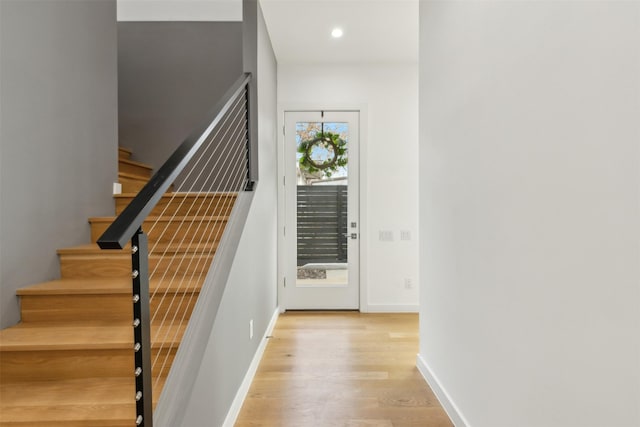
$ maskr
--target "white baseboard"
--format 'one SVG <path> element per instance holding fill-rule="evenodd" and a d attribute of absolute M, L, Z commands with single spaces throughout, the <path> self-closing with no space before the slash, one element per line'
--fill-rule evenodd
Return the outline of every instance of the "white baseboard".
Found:
<path fill-rule="evenodd" d="M 418 354 L 416 365 L 421 374 L 429 385 L 448 415 L 455 427 L 471 427 L 470 423 L 465 418 L 457 406 L 453 401 L 440 382 L 420 354 Z"/>
<path fill-rule="evenodd" d="M 280 308 L 278 307 L 274 312 L 260 344 L 254 356 L 245 376 L 237 392 L 223 424 L 223 427 L 233 427 L 241 410 L 242 406 L 247 395 L 267 345 L 267 337 L 271 336 L 280 312 Z"/>
<path fill-rule="evenodd" d="M 419 313 L 419 305 L 407 304 L 409 305 L 385 305 L 369 304 L 365 307 L 361 307 L 361 312 L 376 313 Z"/>

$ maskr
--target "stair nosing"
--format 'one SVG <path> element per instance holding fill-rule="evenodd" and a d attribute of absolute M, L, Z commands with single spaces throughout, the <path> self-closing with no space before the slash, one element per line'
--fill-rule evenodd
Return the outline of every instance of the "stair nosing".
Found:
<path fill-rule="evenodd" d="M 195 216 L 163 215 L 161 216 L 150 216 L 145 219 L 145 222 L 153 221 L 154 222 L 181 221 L 199 221 L 208 220 L 209 222 L 214 221 L 218 222 L 229 221 L 229 215 L 199 215 Z M 89 217 L 89 223 L 96 223 L 113 222 L 118 216 L 106 216 L 102 217 Z"/>
<path fill-rule="evenodd" d="M 47 380 L 11 381 L 3 382 L 0 386 L 4 399 L 0 400 L 0 407 L 3 411 L 3 415 L 0 425 L 4 422 L 13 423 L 27 423 L 23 425 L 50 425 L 54 422 L 56 426 L 67 425 L 71 422 L 76 425 L 110 426 L 118 425 L 127 426 L 132 425 L 131 418 L 124 418 L 114 415 L 112 410 L 105 412 L 104 407 L 111 408 L 117 407 L 122 408 L 132 407 L 132 414 L 135 414 L 135 400 L 130 397 L 130 389 L 135 383 L 133 376 L 115 376 L 107 378 L 99 377 L 89 377 L 59 380 L 54 382 Z M 23 412 L 28 411 L 35 415 L 42 411 L 47 412 L 47 419 L 27 420 L 6 417 L 8 410 Z M 89 419 L 85 417 L 73 419 L 73 409 L 77 407 L 82 408 L 95 415 L 98 406 L 102 415 L 96 419 Z M 52 391 L 63 389 L 67 390 L 54 403 L 48 398 Z M 46 401 L 29 399 L 32 394 L 45 397 Z M 163 389 L 166 376 L 160 377 L 159 389 Z M 49 409 L 53 406 L 64 410 L 51 414 Z M 159 396 L 154 394 L 153 399 L 155 404 Z"/>
<path fill-rule="evenodd" d="M 121 158 L 117 161 L 121 162 L 134 166 L 138 167 L 152 171 L 153 167 L 141 162 L 129 159 L 121 159 Z"/>
<path fill-rule="evenodd" d="M 202 197 L 223 196 L 231 198 L 237 197 L 238 192 L 229 192 L 222 191 L 218 192 L 209 192 L 205 193 L 193 192 L 175 192 L 165 193 L 161 198 L 182 197 Z M 139 194 L 130 192 L 128 193 L 122 193 L 114 195 L 114 198 L 131 198 L 135 197 Z"/>
<path fill-rule="evenodd" d="M 82 255 L 117 256 L 130 256 L 130 252 L 127 248 L 121 249 L 101 249 L 96 243 L 56 249 L 59 256 Z M 170 247 L 166 244 L 159 244 L 156 251 L 150 254 L 150 257 L 158 257 L 165 253 L 187 253 L 213 256 L 213 252 L 218 246 L 220 238 L 216 241 L 199 244 L 188 244 L 182 247 Z M 150 243 L 150 249 L 153 249 L 153 243 Z"/>
<path fill-rule="evenodd" d="M 16 366 L 20 369 L 30 369 L 22 359 L 26 355 L 36 361 L 47 358 L 56 360 L 55 364 L 41 366 L 45 370 L 63 362 L 69 369 L 78 369 L 71 361 L 79 357 L 111 357 L 133 351 L 132 325 L 126 316 L 122 316 L 127 301 L 131 301 L 131 281 L 128 269 L 126 276 L 112 278 L 104 277 L 68 278 L 64 269 L 86 259 L 98 266 L 117 264 L 116 276 L 126 257 L 130 260 L 130 245 L 120 251 L 104 251 L 94 243 L 58 249 L 63 278 L 22 287 L 15 292 L 17 296 L 30 299 L 23 299 L 23 314 L 26 321 L 0 331 L 0 350 L 11 362 L 3 365 L 2 370 Z M 78 426 L 83 422 L 98 426 L 128 425 L 125 417 L 135 405 L 134 401 L 126 398 L 133 379 L 119 375 L 102 378 L 69 379 L 57 380 L 37 374 L 25 382 L 18 375 L 0 382 L 2 392 L 0 424 Z M 151 279 L 150 289 L 158 293 L 152 304 L 176 313 L 183 311 L 172 301 L 176 294 L 191 307 L 192 301 L 196 301 L 205 277 L 186 274 L 169 283 L 158 277 Z M 154 168 L 147 164 L 131 159 L 132 149 L 118 146 L 118 165 L 126 171 L 118 171 L 118 179 L 129 192 L 113 196 L 119 211 L 123 199 L 136 197 L 137 193 L 133 192 L 149 181 Z M 221 239 L 204 243 L 156 243 L 157 248 L 150 257 L 154 263 L 163 258 L 170 261 L 182 255 L 197 262 L 212 259 Z M 162 319 L 156 319 L 152 326 L 152 348 L 159 353 L 162 348 L 174 353 L 183 338 L 188 324 L 159 327 Z M 202 193 L 198 192 L 168 192 L 162 199 L 167 200 L 172 197 L 184 198 L 188 202 L 198 198 L 205 200 L 218 199 L 223 205 L 232 204 L 237 197 L 235 192 Z M 147 221 L 191 222 L 206 221 L 224 227 L 229 215 L 186 215 L 182 216 L 150 216 Z M 112 223 L 117 216 L 90 217 L 88 221 L 100 227 L 104 223 Z M 66 315 L 67 310 L 78 310 L 89 313 L 86 320 Z M 96 305 L 105 316 L 92 316 L 86 309 Z M 43 312 L 48 316 L 27 314 Z"/>
<path fill-rule="evenodd" d="M 40 326 L 36 323 L 24 324 L 25 323 L 0 331 L 0 352 L 48 351 L 99 350 L 114 350 L 133 349 L 133 338 L 131 332 L 131 326 L 125 325 L 93 326 L 79 326 L 72 324 L 58 324 L 54 326 L 47 324 Z M 51 332 L 50 336 L 42 337 L 42 341 L 38 339 L 7 343 L 2 340 L 2 336 L 18 332 L 17 334 L 33 332 L 35 330 L 46 330 Z M 155 339 L 152 343 L 152 348 L 180 345 L 178 339 L 159 340 Z M 60 332 L 73 332 L 74 336 L 82 335 L 75 342 L 60 342 Z M 185 326 L 173 326 L 169 329 L 174 332 L 187 327 Z M 45 341 L 58 338 L 57 342 Z M 106 330 L 110 333 L 105 334 Z"/>
<path fill-rule="evenodd" d="M 67 295 L 97 295 L 120 294 L 131 294 L 131 279 L 127 277 L 120 278 L 62 279 L 36 284 L 21 288 L 16 291 L 16 295 L 21 296 L 44 296 Z M 150 279 L 150 287 L 151 291 L 160 291 L 172 294 L 189 293 L 197 293 L 200 291 L 192 288 L 200 285 L 205 280 L 186 277 L 180 279 L 180 288 L 169 287 L 170 283 L 157 278 Z M 88 283 L 93 283 L 94 287 L 90 286 L 82 286 Z M 101 287 L 95 287 L 96 282 Z M 186 285 L 182 286 L 186 281 Z"/>
<path fill-rule="evenodd" d="M 134 174 L 127 172 L 118 171 L 118 177 L 121 178 L 132 179 L 137 181 L 141 181 L 148 182 L 150 178 L 148 177 L 143 177 L 142 175 Z"/>

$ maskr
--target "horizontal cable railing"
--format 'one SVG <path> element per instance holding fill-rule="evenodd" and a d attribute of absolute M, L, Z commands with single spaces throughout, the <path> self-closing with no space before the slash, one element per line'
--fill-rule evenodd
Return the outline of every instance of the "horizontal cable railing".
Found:
<path fill-rule="evenodd" d="M 160 393 L 164 384 L 198 296 L 204 282 L 238 194 L 253 188 L 250 170 L 249 112 L 249 76 L 247 73 L 234 84 L 216 108 L 211 120 L 186 139 L 98 240 L 99 246 L 104 249 L 122 249 L 131 240 L 134 314 L 134 343 L 136 390 L 136 425 L 152 426 L 152 397 Z"/>

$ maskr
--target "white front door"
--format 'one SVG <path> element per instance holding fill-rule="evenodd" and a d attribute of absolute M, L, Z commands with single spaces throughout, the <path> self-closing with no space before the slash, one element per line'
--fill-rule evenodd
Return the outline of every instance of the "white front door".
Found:
<path fill-rule="evenodd" d="M 359 219 L 358 170 L 359 113 L 354 111 L 307 111 L 303 112 L 285 112 L 284 167 L 285 237 L 285 269 L 284 308 L 289 309 L 359 309 Z"/>

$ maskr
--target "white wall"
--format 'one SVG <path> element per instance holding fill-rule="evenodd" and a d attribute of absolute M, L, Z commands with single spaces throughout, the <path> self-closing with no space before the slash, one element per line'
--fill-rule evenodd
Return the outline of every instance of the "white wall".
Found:
<path fill-rule="evenodd" d="M 118 22 L 118 114 L 119 144 L 133 150 L 133 159 L 147 163 L 157 171 L 181 143 L 208 117 L 218 101 L 243 72 L 242 55 L 242 22 L 177 22 Z"/>
<path fill-rule="evenodd" d="M 421 321 L 419 366 L 444 398 L 459 426 L 489 427 L 640 427 L 640 2 L 576 2 L 432 1 L 420 3 L 420 212 Z"/>
<path fill-rule="evenodd" d="M 302 65 L 280 64 L 278 72 L 278 101 L 280 112 L 297 108 L 321 109 L 365 107 L 361 121 L 361 168 L 363 172 L 361 180 L 361 258 L 361 281 L 368 291 L 361 309 L 365 311 L 417 311 L 418 297 L 417 239 L 418 235 L 417 208 L 418 182 L 418 126 L 417 65 L 410 64 L 368 65 Z M 379 240 L 379 230 L 393 231 L 395 241 L 385 242 Z M 400 241 L 400 230 L 411 231 L 412 241 Z M 411 289 L 405 289 L 405 278 L 411 279 L 415 286 Z"/>
<path fill-rule="evenodd" d="M 242 0 L 117 0 L 117 21 L 242 21 Z"/>
<path fill-rule="evenodd" d="M 277 65 L 262 16 L 258 11 L 257 58 L 258 104 L 259 166 L 260 174 L 256 192 L 238 248 L 207 348 L 182 426 L 191 427 L 221 426 L 232 406 L 238 390 L 258 348 L 277 307 L 277 239 L 276 235 L 277 217 L 276 156 L 276 81 Z M 253 318 L 255 336 L 249 340 L 249 322 Z"/>

